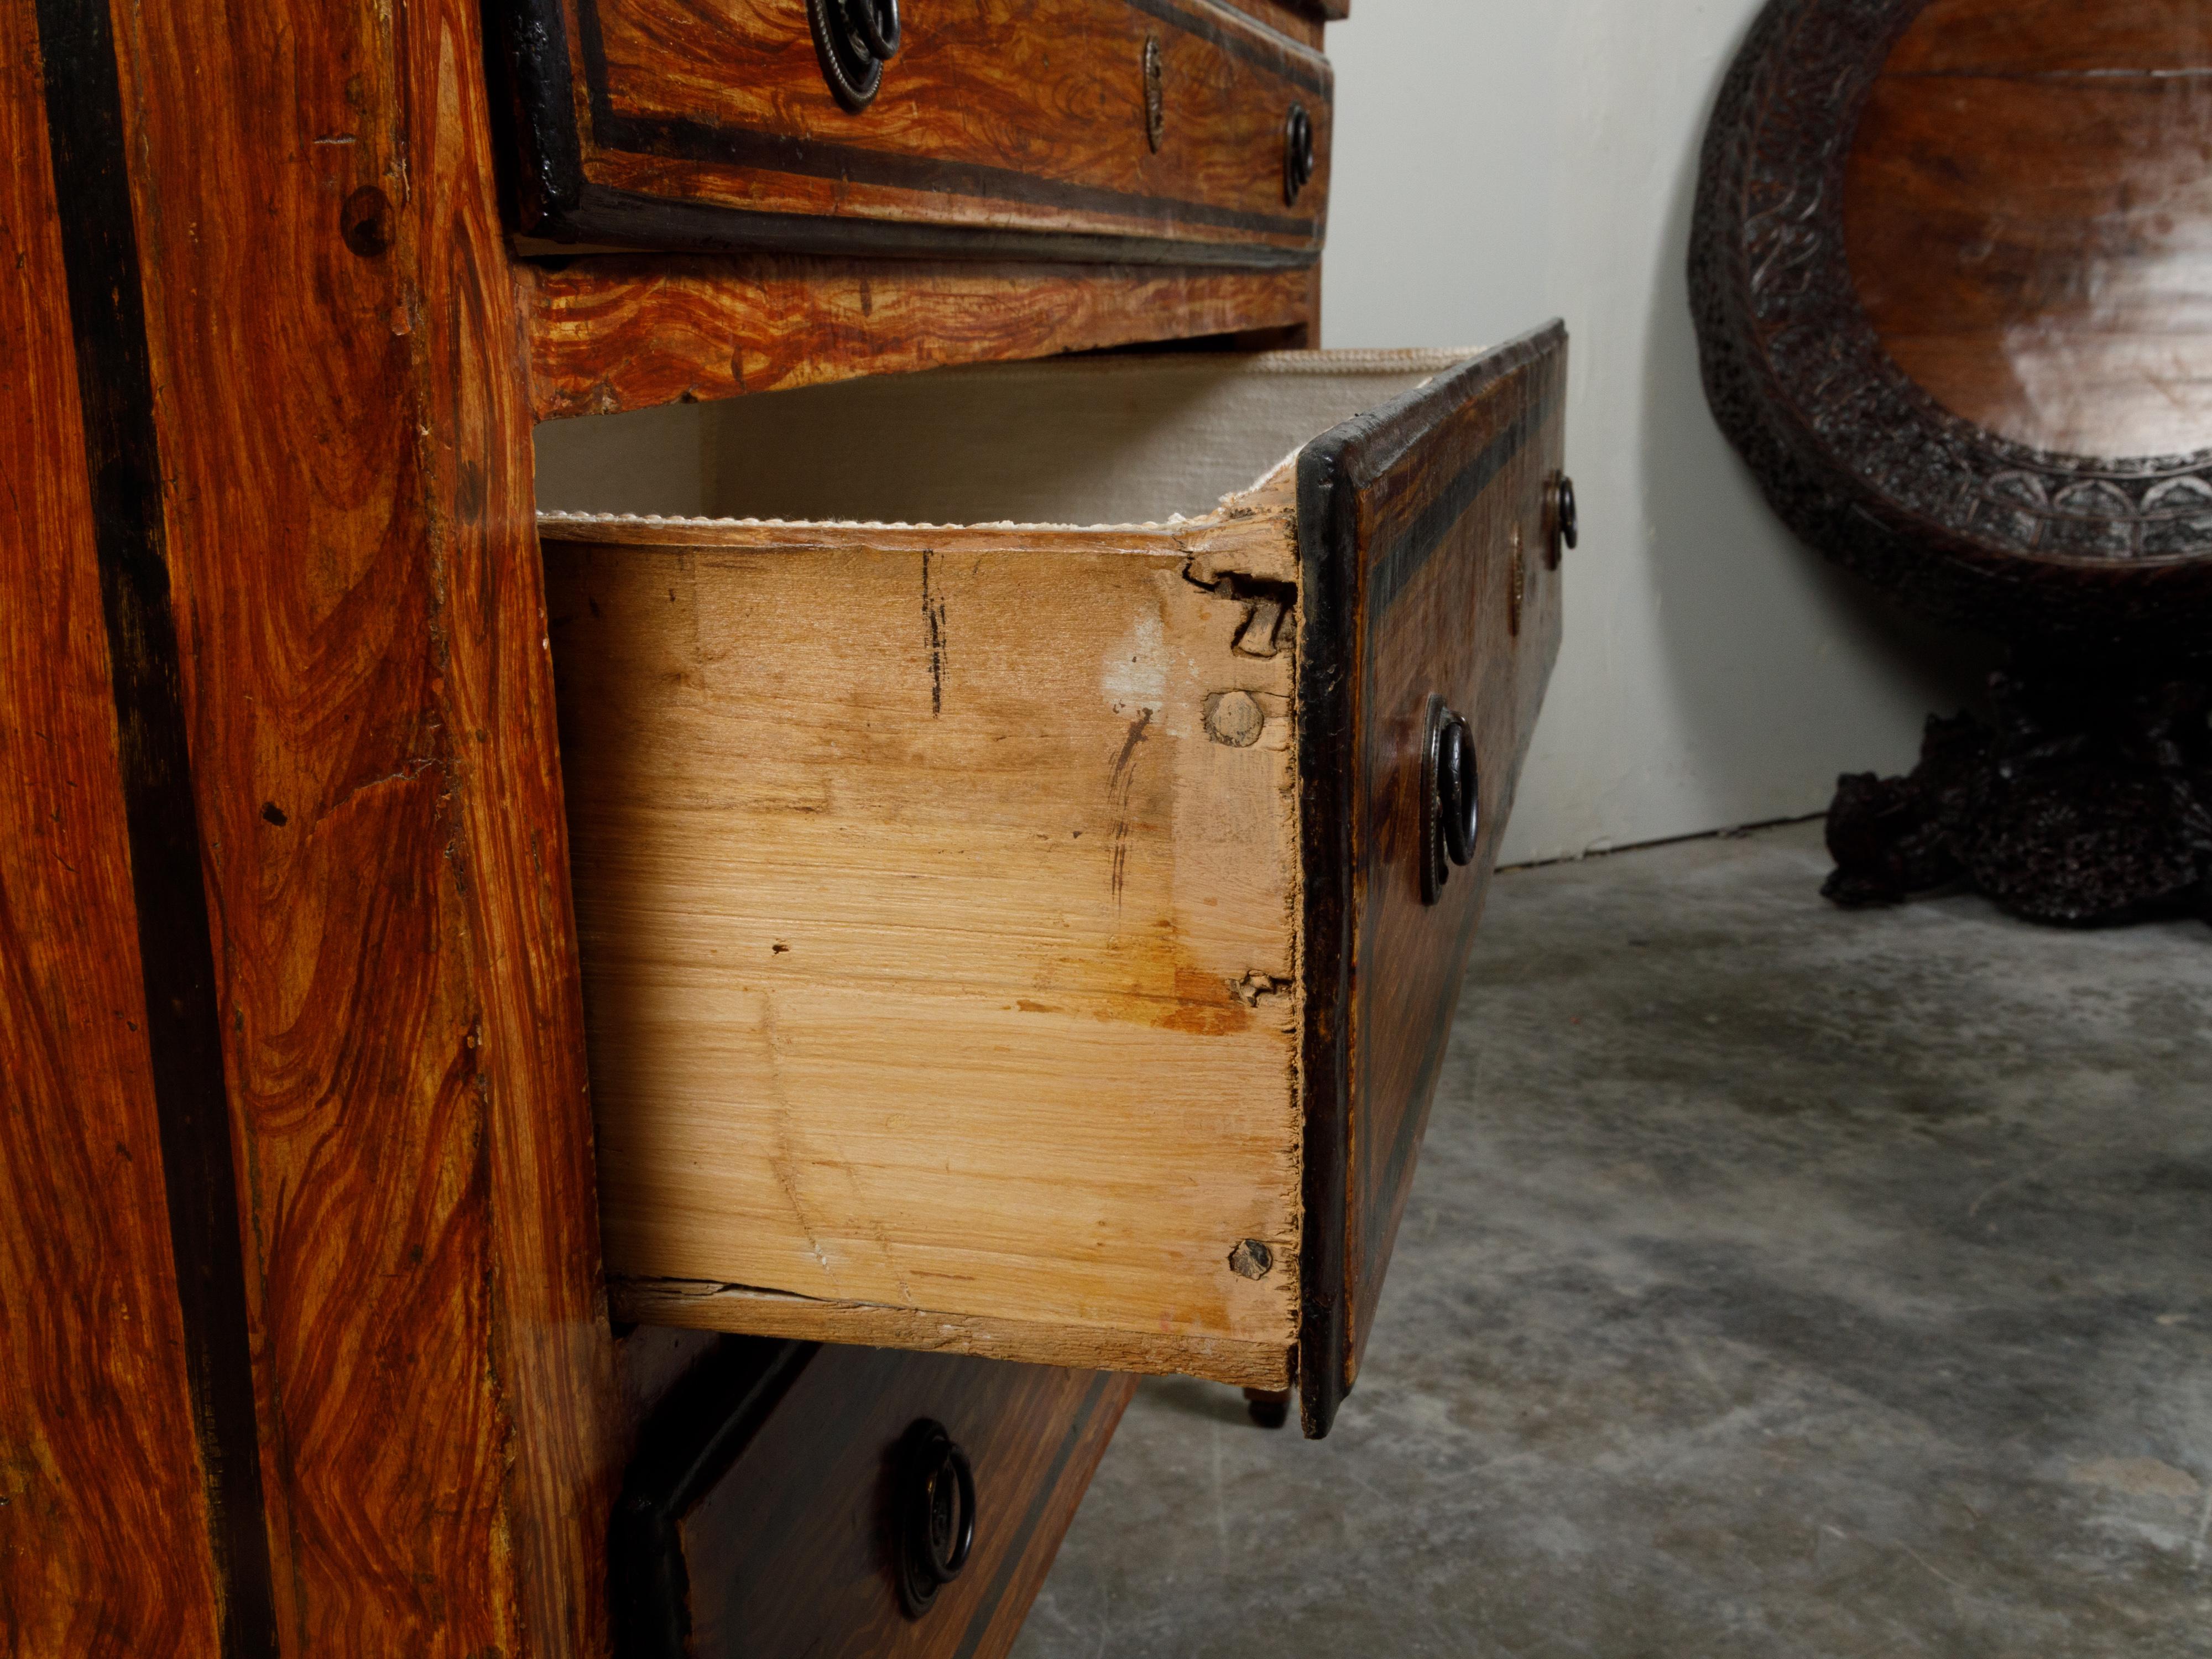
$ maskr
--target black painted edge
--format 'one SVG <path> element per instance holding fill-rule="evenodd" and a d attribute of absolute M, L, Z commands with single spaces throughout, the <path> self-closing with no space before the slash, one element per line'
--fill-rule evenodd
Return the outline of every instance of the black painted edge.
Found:
<path fill-rule="evenodd" d="M 1313 217 L 1259 212 L 1180 198 L 1060 180 L 1017 168 L 805 138 L 777 132 L 672 118 L 656 119 L 611 114 L 594 119 L 594 141 L 603 150 L 927 194 L 1109 215 L 1173 227 L 1194 226 L 1313 241 L 1318 227 Z M 900 223 L 904 222 L 859 219 L 856 222 Z"/>
<path fill-rule="evenodd" d="M 1341 1401 L 1348 1328 L 1345 1226 L 1350 1133 L 1349 1079 L 1352 904 L 1352 759 L 1351 673 L 1357 598 L 1355 490 L 1345 476 L 1356 422 L 1310 442 L 1297 459 L 1297 501 L 1301 621 L 1297 687 L 1304 1014 L 1301 1041 L 1304 1148 L 1300 1322 L 1297 1349 L 1301 1427 L 1308 1439 L 1326 1437 Z"/>
<path fill-rule="evenodd" d="M 240 1212 L 213 953 L 166 547 L 161 469 L 118 64 L 106 6 L 36 0 L 46 118 L 70 316 L 113 702 L 153 1089 L 188 1389 L 210 1514 L 210 1540 L 224 1659 L 273 1659 L 279 1650 L 264 1495 Z"/>
<path fill-rule="evenodd" d="M 510 140 L 519 151 L 515 173 L 517 222 L 525 228 L 556 222 L 580 205 L 585 184 L 565 16 L 561 0 L 495 0 L 491 7 L 514 115 Z"/>
<path fill-rule="evenodd" d="M 690 1580 L 681 1529 L 685 1516 L 725 1476 L 819 1350 L 819 1343 L 732 1336 L 693 1365 L 643 1426 L 611 1525 L 608 1544 L 616 1659 L 689 1659 L 690 1650 Z"/>
<path fill-rule="evenodd" d="M 1297 459 L 1297 507 L 1302 621 L 1297 676 L 1305 1011 L 1301 1042 L 1304 1130 L 1304 1220 L 1298 1376 L 1302 1429 L 1309 1439 L 1326 1437 L 1346 1393 L 1352 1346 L 1348 1195 L 1352 1139 L 1351 1060 L 1359 877 L 1357 861 L 1360 693 L 1373 620 L 1364 613 L 1358 518 L 1358 495 L 1401 461 L 1459 408 L 1492 385 L 1565 342 L 1565 327 L 1556 319 L 1335 427 L 1308 444 Z"/>
<path fill-rule="evenodd" d="M 1070 233 L 1030 232 L 750 211 L 661 198 L 586 183 L 574 210 L 530 226 L 527 234 L 556 242 L 620 245 L 627 248 L 674 252 L 781 254 L 990 261 L 1018 258 L 1025 262 L 1267 270 L 1308 269 L 1319 261 L 1320 248 Z"/>
<path fill-rule="evenodd" d="M 961 164 L 706 123 L 623 117 L 611 107 L 595 0 L 577 0 L 577 37 L 572 54 L 562 0 L 492 0 L 511 86 L 519 150 L 517 228 L 520 234 L 559 242 L 610 242 L 676 251 L 778 252 L 871 257 L 1047 258 L 1080 263 L 1200 264 L 1265 269 L 1311 264 L 1319 256 L 1324 232 L 1320 218 L 1263 214 L 1091 186 L 1058 184 L 1016 169 Z M 594 145 L 610 150 L 998 199 L 1158 219 L 1170 234 L 1161 236 L 1016 232 L 984 228 L 757 211 L 599 186 L 586 178 L 574 76 L 580 60 Z M 1252 48 L 1227 46 L 1230 33 L 1165 0 L 1127 0 L 1132 6 L 1255 61 L 1264 70 L 1327 101 L 1333 97 L 1330 77 L 1294 74 L 1287 40 L 1282 64 L 1261 63 Z M 1173 235 L 1178 225 L 1305 238 L 1300 245 L 1217 243 Z"/>

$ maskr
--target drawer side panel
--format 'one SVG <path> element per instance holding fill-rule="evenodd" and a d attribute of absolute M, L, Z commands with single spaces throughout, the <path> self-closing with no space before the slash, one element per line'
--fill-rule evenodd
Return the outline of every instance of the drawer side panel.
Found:
<path fill-rule="evenodd" d="M 1293 1333 L 1301 1217 L 1292 957 L 1296 894 L 1288 660 L 1236 654 L 1243 605 L 1186 580 L 1179 555 L 1023 548 L 1019 532 L 949 532 L 938 549 L 687 550 L 547 545 L 609 1267 L 616 1274 L 785 1293 L 761 1303 L 772 1322 L 800 1297 L 819 1310 L 1098 1331 L 1122 1351 L 1140 1340 L 1158 1369 L 1221 1341 L 1287 1350 Z M 1232 746 L 1209 734 L 1210 702 L 1231 693 L 1265 717 L 1255 741 Z M 1264 1243 L 1275 1265 L 1256 1279 L 1230 1267 L 1243 1240 Z"/>

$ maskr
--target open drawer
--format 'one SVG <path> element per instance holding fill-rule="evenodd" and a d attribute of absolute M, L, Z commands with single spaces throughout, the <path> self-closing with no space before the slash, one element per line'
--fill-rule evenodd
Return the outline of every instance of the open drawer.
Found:
<path fill-rule="evenodd" d="M 863 381 L 643 417 L 591 454 L 558 426 L 541 433 L 542 499 L 628 505 L 656 477 L 660 500 L 750 518 L 542 517 L 596 1112 L 605 1249 L 618 1314 L 638 1321 L 1297 1388 L 1308 1432 L 1324 1432 L 1358 1364 L 1413 1170 L 1485 886 L 1559 639 L 1564 332 L 1555 326 L 1486 355 L 1316 353 L 1109 358 Z"/>

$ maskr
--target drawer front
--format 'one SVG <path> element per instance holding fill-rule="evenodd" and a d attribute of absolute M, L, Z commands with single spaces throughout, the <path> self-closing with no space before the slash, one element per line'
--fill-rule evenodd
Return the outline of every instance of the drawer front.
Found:
<path fill-rule="evenodd" d="M 671 1392 L 645 1429 L 618 1514 L 613 1541 L 618 1650 L 625 1659 L 922 1659 L 940 1655 L 980 1659 L 1009 1650 L 1134 1387 L 1129 1377 L 942 1355 L 732 1338 Z M 975 1501 L 972 1546 L 949 1583 L 922 1568 L 927 1602 L 901 1589 L 916 1485 L 948 1465 L 945 1452 L 917 1459 L 916 1425 L 936 1424 L 968 1464 Z"/>
<path fill-rule="evenodd" d="M 1486 357 L 1312 444 L 1300 458 L 1300 538 L 1306 603 L 1301 672 L 1306 885 L 1307 1233 L 1299 1394 L 1309 1431 L 1324 1428 L 1356 1372 L 1409 1187 L 1490 874 L 1560 637 L 1560 585 L 1549 516 L 1563 460 L 1565 338 L 1555 327 Z M 1471 857 L 1461 866 L 1438 848 L 1428 744 L 1439 710 L 1462 714 L 1473 732 L 1479 811 Z"/>
<path fill-rule="evenodd" d="M 1217 0 L 987 0 L 955 6 L 909 4 L 873 101 L 855 112 L 833 95 L 809 8 L 844 0 L 514 0 L 507 27 L 520 112 L 521 230 L 552 241 L 675 248 L 893 254 L 957 253 L 1177 264 L 1304 265 L 1319 254 L 1328 198 L 1332 76 L 1319 52 Z"/>

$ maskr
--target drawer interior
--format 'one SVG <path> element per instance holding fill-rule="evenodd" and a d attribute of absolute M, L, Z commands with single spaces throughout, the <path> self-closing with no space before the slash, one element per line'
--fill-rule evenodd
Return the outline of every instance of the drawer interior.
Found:
<path fill-rule="evenodd" d="M 1462 350 L 1145 354 L 957 368 L 847 381 L 743 398 L 549 422 L 538 431 L 538 507 L 547 513 L 956 525 L 1006 522 L 1089 525 L 1153 523 L 1210 513 L 1223 495 L 1247 488 L 1316 435 L 1467 359 Z"/>

